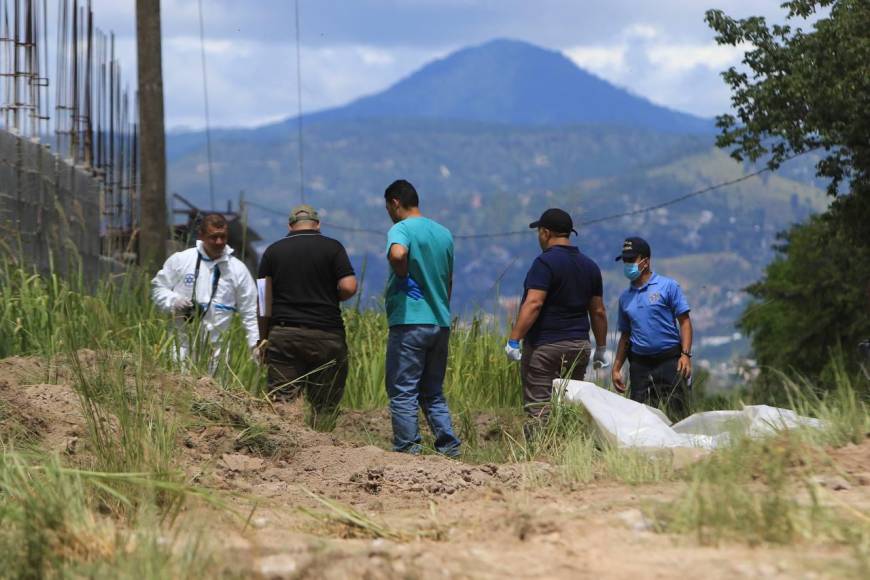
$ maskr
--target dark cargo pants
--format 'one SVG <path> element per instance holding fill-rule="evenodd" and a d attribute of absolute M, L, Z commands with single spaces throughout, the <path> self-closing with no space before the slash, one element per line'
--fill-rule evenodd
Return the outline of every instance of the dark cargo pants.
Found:
<path fill-rule="evenodd" d="M 312 426 L 328 429 L 333 426 L 344 390 L 348 372 L 348 352 L 344 333 L 312 328 L 276 326 L 270 330 L 267 354 L 269 392 L 272 397 L 289 401 L 299 396 L 303 390 L 312 410 L 311 420 Z"/>
<path fill-rule="evenodd" d="M 591 342 L 587 340 L 566 340 L 524 349 L 521 362 L 522 374 L 524 409 L 528 416 L 545 423 L 550 413 L 550 404 L 553 392 L 553 380 L 562 377 L 577 380 L 583 380 L 591 352 Z"/>

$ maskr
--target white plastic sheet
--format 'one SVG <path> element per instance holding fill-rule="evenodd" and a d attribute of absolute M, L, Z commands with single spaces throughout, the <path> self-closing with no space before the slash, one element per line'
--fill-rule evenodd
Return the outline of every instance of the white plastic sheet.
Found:
<path fill-rule="evenodd" d="M 697 413 L 673 425 L 660 410 L 636 402 L 589 382 L 557 379 L 554 383 L 554 390 L 562 393 L 565 400 L 583 405 L 589 413 L 604 438 L 609 442 L 620 447 L 647 450 L 688 448 L 695 449 L 714 449 L 723 445 L 734 435 L 745 434 L 751 437 L 761 437 L 781 430 L 801 427 L 822 428 L 822 422 L 817 419 L 801 416 L 790 410 L 762 405 L 749 405 L 738 411 L 728 410 Z"/>

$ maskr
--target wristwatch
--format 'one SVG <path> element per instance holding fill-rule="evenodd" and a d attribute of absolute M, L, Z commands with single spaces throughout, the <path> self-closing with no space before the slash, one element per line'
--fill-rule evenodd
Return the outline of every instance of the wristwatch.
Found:
<path fill-rule="evenodd" d="M 688 356 L 686 357 L 691 358 L 692 356 L 692 354 L 688 352 L 685 351 L 681 351 L 681 355 Z"/>

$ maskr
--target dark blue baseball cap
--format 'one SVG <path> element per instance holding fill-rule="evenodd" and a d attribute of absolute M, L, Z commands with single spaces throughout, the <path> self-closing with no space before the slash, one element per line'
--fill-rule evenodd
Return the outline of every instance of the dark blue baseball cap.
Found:
<path fill-rule="evenodd" d="M 614 259 L 617 261 L 624 260 L 633 260 L 639 257 L 644 257 L 649 258 L 651 255 L 650 245 L 643 239 L 639 237 L 629 237 L 624 240 L 622 253 Z"/>
<path fill-rule="evenodd" d="M 573 232 L 576 236 L 577 232 L 573 227 L 573 221 L 570 215 L 562 209 L 554 208 L 550 208 L 545 211 L 537 221 L 533 222 L 528 226 L 531 228 L 545 228 L 556 233 L 569 234 Z"/>

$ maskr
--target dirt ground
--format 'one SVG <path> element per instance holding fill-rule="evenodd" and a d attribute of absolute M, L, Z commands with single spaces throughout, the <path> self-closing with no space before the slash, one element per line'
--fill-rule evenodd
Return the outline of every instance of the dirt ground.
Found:
<path fill-rule="evenodd" d="M 199 534 L 227 571 L 254 578 L 629 578 L 838 578 L 854 573 L 854 558 L 847 548 L 817 542 L 785 547 L 732 544 L 701 546 L 693 537 L 658 533 L 644 514 L 649 505 L 683 494 L 686 483 L 675 482 L 636 487 L 605 480 L 571 489 L 559 484 L 552 467 L 541 463 L 473 465 L 436 456 L 415 457 L 393 453 L 367 442 L 382 444 L 390 434 L 386 412 L 346 412 L 334 434 L 317 433 L 304 428 L 301 405 L 270 405 L 226 394 L 209 380 L 166 375 L 158 378 L 161 388 L 181 394 L 195 412 L 179 411 L 180 467 L 195 484 L 223 493 L 232 510 L 192 505 L 176 522 L 183 534 Z M 72 464 L 87 459 L 87 429 L 68 372 L 31 357 L 0 360 L 0 435 L 17 437 L 63 454 Z M 870 506 L 870 442 L 831 451 L 831 468 L 818 476 L 820 484 L 842 504 Z M 348 524 L 346 518 L 359 518 L 363 526 Z M 244 437 L 251 433 L 256 424 L 258 437 Z M 480 429 L 492 430 L 486 420 Z"/>

